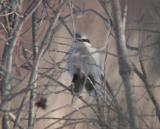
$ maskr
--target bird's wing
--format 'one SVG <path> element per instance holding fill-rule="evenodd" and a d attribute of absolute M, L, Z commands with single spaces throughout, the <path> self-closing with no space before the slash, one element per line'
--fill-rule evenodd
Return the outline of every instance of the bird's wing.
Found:
<path fill-rule="evenodd" d="M 75 56 L 77 52 L 76 47 L 75 49 L 74 47 L 70 49 L 67 56 L 67 67 L 68 71 L 70 74 L 70 75 L 74 76 L 73 75 L 76 71 L 76 69 L 75 64 L 76 60 Z"/>
<path fill-rule="evenodd" d="M 69 50 L 67 58 L 68 61 L 67 66 L 69 72 L 72 76 L 76 71 L 78 67 L 79 67 L 82 73 L 87 74 L 90 70 L 89 65 L 91 61 L 93 63 L 94 62 L 94 58 L 92 57 L 91 59 L 89 52 L 85 46 L 85 45 L 81 43 L 81 44 L 76 45 L 78 46 L 74 46 Z"/>

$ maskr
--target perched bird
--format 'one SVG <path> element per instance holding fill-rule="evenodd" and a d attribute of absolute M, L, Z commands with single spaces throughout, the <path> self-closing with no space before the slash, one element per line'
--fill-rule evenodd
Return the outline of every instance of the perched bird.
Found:
<path fill-rule="evenodd" d="M 103 73 L 101 67 L 101 58 L 100 54 L 95 47 L 94 49 L 91 44 L 89 39 L 84 35 L 79 34 L 81 33 L 76 33 L 74 42 L 70 50 L 69 51 L 68 58 L 68 62 L 67 66 L 70 74 L 72 77 L 72 86 L 71 84 L 73 94 L 76 95 L 80 95 L 85 86 L 86 91 L 91 95 L 94 96 L 97 94 L 97 89 L 101 86 L 97 84 L 101 84 Z"/>

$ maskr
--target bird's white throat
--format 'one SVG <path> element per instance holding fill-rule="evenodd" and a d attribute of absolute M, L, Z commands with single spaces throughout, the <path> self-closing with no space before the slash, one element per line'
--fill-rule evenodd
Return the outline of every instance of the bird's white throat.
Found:
<path fill-rule="evenodd" d="M 91 44 L 87 42 L 83 42 L 83 44 L 87 47 L 91 47 Z"/>

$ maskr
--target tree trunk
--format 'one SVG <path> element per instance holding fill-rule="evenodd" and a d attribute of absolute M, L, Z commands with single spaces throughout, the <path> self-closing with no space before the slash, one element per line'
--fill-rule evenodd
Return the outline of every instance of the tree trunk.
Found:
<path fill-rule="evenodd" d="M 122 19 L 121 7 L 120 9 L 120 4 L 119 0 L 112 0 L 112 8 L 114 20 L 116 39 L 116 43 L 118 55 L 119 67 L 119 71 L 125 87 L 125 92 L 128 109 L 129 117 L 130 128 L 133 129 L 138 129 L 138 117 L 135 115 L 137 114 L 135 105 L 135 99 L 133 93 L 133 86 L 132 81 L 133 73 L 133 69 L 132 69 L 130 61 L 127 56 L 126 46 L 125 35 L 125 28 L 126 15 L 122 15 L 124 16 Z M 126 13 L 125 11 L 124 13 Z"/>

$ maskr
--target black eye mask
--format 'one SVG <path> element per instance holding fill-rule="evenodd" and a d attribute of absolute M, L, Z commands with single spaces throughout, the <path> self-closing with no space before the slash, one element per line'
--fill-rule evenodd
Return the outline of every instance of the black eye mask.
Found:
<path fill-rule="evenodd" d="M 88 39 L 77 39 L 77 41 L 90 43 L 90 40 Z"/>

